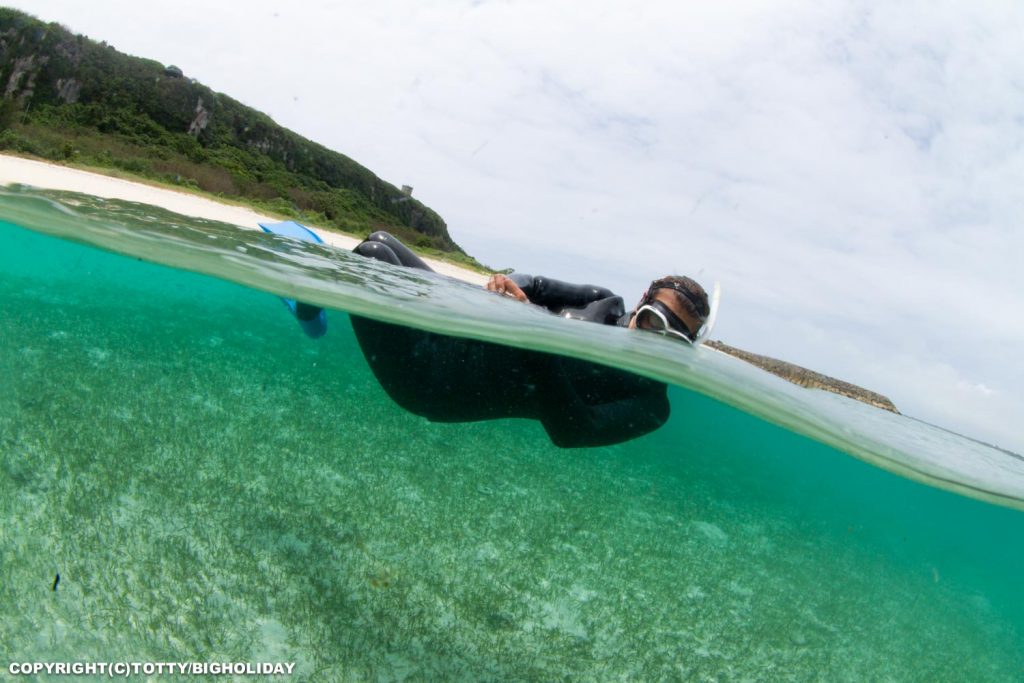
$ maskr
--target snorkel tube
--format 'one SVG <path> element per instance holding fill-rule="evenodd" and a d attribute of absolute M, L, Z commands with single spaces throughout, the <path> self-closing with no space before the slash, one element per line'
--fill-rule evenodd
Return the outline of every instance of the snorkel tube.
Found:
<path fill-rule="evenodd" d="M 709 314 L 705 322 L 701 327 L 693 341 L 694 346 L 700 345 L 708 337 L 712 330 L 716 320 L 719 305 L 721 289 L 720 282 L 716 281 L 714 286 L 713 291 L 709 305 Z"/>

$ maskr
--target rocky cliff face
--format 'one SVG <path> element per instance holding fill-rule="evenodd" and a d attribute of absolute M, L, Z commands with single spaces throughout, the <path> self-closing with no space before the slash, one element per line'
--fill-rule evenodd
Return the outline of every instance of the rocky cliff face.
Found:
<path fill-rule="evenodd" d="M 4 99 L 16 99 L 23 102 L 31 99 L 35 91 L 36 82 L 40 69 L 47 63 L 48 59 L 45 55 L 31 55 L 16 58 L 13 62 L 6 84 Z"/>
<path fill-rule="evenodd" d="M 210 124 L 211 112 L 205 108 L 201 97 L 199 97 L 195 109 L 195 117 L 190 124 L 188 129 L 188 133 L 196 137 Z"/>
<path fill-rule="evenodd" d="M 791 363 L 741 350 L 719 341 L 710 340 L 706 345 L 745 361 L 795 384 L 805 387 L 830 391 L 897 414 L 900 413 L 891 400 L 884 396 L 853 384 L 824 375 Z"/>
<path fill-rule="evenodd" d="M 68 104 L 73 104 L 77 102 L 81 91 L 81 83 L 73 78 L 63 78 L 57 80 L 57 94 L 61 101 Z"/>

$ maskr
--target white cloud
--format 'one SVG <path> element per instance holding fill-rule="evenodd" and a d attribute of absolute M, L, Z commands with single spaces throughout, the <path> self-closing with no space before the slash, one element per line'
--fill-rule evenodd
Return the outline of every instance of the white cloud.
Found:
<path fill-rule="evenodd" d="M 1019 59 L 1024 7 L 1014 3 L 910 2 L 904 3 L 708 2 L 518 2 L 250 3 L 244 11 L 196 1 L 148 7 L 97 0 L 88 4 L 35 0 L 25 9 L 133 53 L 179 64 L 188 74 L 274 116 L 279 122 L 353 157 L 390 181 L 415 185 L 417 195 L 447 218 L 453 237 L 484 262 L 610 285 L 632 299 L 648 279 L 675 270 L 725 285 L 719 335 L 730 343 L 797 362 L 889 394 L 905 412 L 1023 451 L 1024 438 L 1009 427 L 1024 412 L 1022 231 L 1017 227 L 1024 210 L 1024 61 Z"/>

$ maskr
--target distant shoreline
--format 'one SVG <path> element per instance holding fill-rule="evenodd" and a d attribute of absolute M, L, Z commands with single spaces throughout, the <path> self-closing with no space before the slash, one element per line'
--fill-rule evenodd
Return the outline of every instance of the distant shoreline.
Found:
<path fill-rule="evenodd" d="M 795 384 L 807 388 L 819 389 L 845 396 L 893 413 L 900 414 L 893 402 L 887 397 L 854 384 L 828 376 L 788 362 L 742 350 L 719 341 L 709 340 L 705 345 L 717 350 L 740 359 Z"/>
<path fill-rule="evenodd" d="M 157 206 L 182 215 L 223 222 L 249 229 L 258 229 L 258 222 L 279 222 L 288 218 L 259 212 L 245 206 L 218 201 L 182 190 L 165 188 L 134 179 L 125 179 L 45 161 L 41 161 L 8 154 L 0 154 L 0 186 L 19 184 L 45 189 L 77 192 L 105 198 L 136 202 Z M 474 284 L 484 285 L 488 279 L 487 275 L 429 257 L 423 257 L 437 272 Z M 328 244 L 349 251 L 360 242 L 360 238 L 310 224 Z"/>

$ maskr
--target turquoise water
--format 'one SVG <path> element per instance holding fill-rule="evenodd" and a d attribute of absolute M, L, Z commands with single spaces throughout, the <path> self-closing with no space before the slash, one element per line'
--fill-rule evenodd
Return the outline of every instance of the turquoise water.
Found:
<path fill-rule="evenodd" d="M 13 192 L 0 202 L 0 383 L 0 649 L 7 660 L 296 661 L 299 680 L 825 680 L 1016 681 L 1024 678 L 1024 600 L 1019 587 L 1024 568 L 1024 461 L 1005 452 L 831 395 L 801 390 L 707 349 L 694 352 L 657 337 L 562 320 L 463 285 L 158 210 L 70 195 Z M 370 374 L 342 310 L 547 351 L 561 351 L 671 380 L 672 420 L 652 435 L 606 449 L 561 450 L 552 446 L 538 423 L 521 420 L 435 425 L 395 407 Z M 330 305 L 330 332 L 323 340 L 307 340 L 270 291 Z M 52 234 L 131 254 L 111 254 Z"/>

